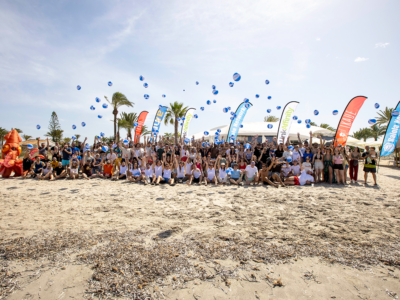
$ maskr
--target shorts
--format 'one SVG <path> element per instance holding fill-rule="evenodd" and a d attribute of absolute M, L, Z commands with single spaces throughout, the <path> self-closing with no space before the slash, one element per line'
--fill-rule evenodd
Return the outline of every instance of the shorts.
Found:
<path fill-rule="evenodd" d="M 39 174 L 43 171 L 41 170 L 34 170 L 34 171 L 35 174 Z"/>
<path fill-rule="evenodd" d="M 62 162 L 62 166 L 68 166 L 70 161 L 71 160 L 64 160 L 63 158 Z"/>
<path fill-rule="evenodd" d="M 321 161 L 315 161 L 314 168 L 316 170 L 323 170 L 324 168 L 323 162 Z"/>
<path fill-rule="evenodd" d="M 193 182 L 195 183 L 199 183 L 200 181 L 200 177 L 196 178 L 193 178 Z"/>
<path fill-rule="evenodd" d="M 254 181 L 254 176 L 252 177 L 246 178 L 246 182 L 247 181 L 251 182 Z"/>
<path fill-rule="evenodd" d="M 168 181 L 172 178 L 163 178 L 163 181 L 168 182 L 170 182 Z"/>
<path fill-rule="evenodd" d="M 119 177 L 119 179 L 126 179 L 126 177 L 127 179 L 126 174 L 120 174 L 119 176 L 123 175 L 121 176 L 123 177 Z"/>
<path fill-rule="evenodd" d="M 334 170 L 343 170 L 343 164 L 334 164 L 333 167 Z"/>
<path fill-rule="evenodd" d="M 280 173 L 276 172 L 270 172 L 269 171 L 268 176 L 271 177 L 275 174 L 279 177 L 280 177 Z"/>
<path fill-rule="evenodd" d="M 363 171 L 367 173 L 376 173 L 376 167 L 365 167 L 364 165 Z"/>
<path fill-rule="evenodd" d="M 294 185 L 300 185 L 299 178 L 296 176 L 294 176 Z"/>
<path fill-rule="evenodd" d="M 220 182 L 226 183 L 227 181 L 227 176 L 223 177 L 225 178 L 218 177 L 218 182 L 219 182 L 222 183 Z"/>

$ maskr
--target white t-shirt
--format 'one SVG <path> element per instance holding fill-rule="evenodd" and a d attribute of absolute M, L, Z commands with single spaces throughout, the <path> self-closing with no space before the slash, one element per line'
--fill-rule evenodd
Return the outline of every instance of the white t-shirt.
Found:
<path fill-rule="evenodd" d="M 195 177 L 197 180 L 200 176 L 201 175 L 201 171 L 200 170 L 196 168 L 193 172 L 194 179 Z"/>
<path fill-rule="evenodd" d="M 215 170 L 214 168 L 210 169 L 208 167 L 207 173 L 207 177 L 210 181 L 211 180 L 214 178 L 215 174 Z"/>
<path fill-rule="evenodd" d="M 284 157 L 286 160 L 287 158 L 292 156 L 292 152 L 290 151 L 284 151 L 282 157 Z"/>
<path fill-rule="evenodd" d="M 162 176 L 162 166 L 155 166 L 154 170 L 155 168 L 155 173 L 156 177 Z"/>
<path fill-rule="evenodd" d="M 311 163 L 303 162 L 305 163 L 302 163 L 303 168 L 308 171 L 312 171 L 312 167 Z"/>
<path fill-rule="evenodd" d="M 127 173 L 126 172 L 128 167 L 126 165 L 124 166 L 121 165 L 119 168 L 121 169 L 119 171 L 120 175 Z"/>
<path fill-rule="evenodd" d="M 146 167 L 145 172 L 145 176 L 152 177 L 153 175 L 153 169 L 151 166 L 148 170 Z"/>
<path fill-rule="evenodd" d="M 294 160 L 298 160 L 300 163 L 300 153 L 297 151 L 293 151 L 292 155 L 292 159 Z"/>
<path fill-rule="evenodd" d="M 219 170 L 219 176 L 222 180 L 223 179 L 227 176 L 226 169 L 224 171 L 221 167 Z"/>
<path fill-rule="evenodd" d="M 107 155 L 107 159 L 112 161 L 113 162 L 117 157 L 118 156 L 114 153 L 108 153 Z"/>
<path fill-rule="evenodd" d="M 186 174 L 191 174 L 191 169 L 192 163 L 187 163 L 186 166 Z"/>
<path fill-rule="evenodd" d="M 300 172 L 300 166 L 298 165 L 295 166 L 294 164 L 292 167 L 291 165 L 291 170 L 294 176 L 297 176 Z"/>
<path fill-rule="evenodd" d="M 306 183 L 306 181 L 314 182 L 314 180 L 313 176 L 310 175 L 306 173 L 307 171 L 308 170 L 303 170 L 300 175 L 299 177 L 299 181 L 300 185 L 305 185 Z"/>
<path fill-rule="evenodd" d="M 183 165 L 182 167 L 178 166 L 177 171 L 177 178 L 184 178 L 185 176 L 185 168 Z"/>
<path fill-rule="evenodd" d="M 246 176 L 249 178 L 255 177 L 254 176 L 258 171 L 257 167 L 253 166 L 255 167 L 251 167 L 251 165 L 247 165 L 245 170 L 246 172 Z"/>
<path fill-rule="evenodd" d="M 300 153 L 301 151 L 301 153 L 302 158 L 306 150 L 305 148 L 299 148 Z"/>
<path fill-rule="evenodd" d="M 130 159 L 130 157 L 131 149 L 122 147 L 121 149 L 122 153 L 122 158 L 129 159 Z"/>
<path fill-rule="evenodd" d="M 286 164 L 282 166 L 281 171 L 283 172 L 284 176 L 288 176 L 288 175 L 291 170 L 291 166 L 289 165 L 286 166 Z"/>

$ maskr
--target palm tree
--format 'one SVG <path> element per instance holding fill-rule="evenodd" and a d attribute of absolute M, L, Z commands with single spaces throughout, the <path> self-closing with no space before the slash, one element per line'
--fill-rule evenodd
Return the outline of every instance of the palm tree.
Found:
<path fill-rule="evenodd" d="M 391 118 L 391 113 L 392 113 L 394 109 L 386 107 L 385 110 L 380 110 L 378 113 L 378 117 L 375 119 L 377 120 L 376 124 L 379 125 L 383 125 L 387 126 Z"/>
<path fill-rule="evenodd" d="M 80 137 L 82 136 L 79 134 L 75 134 L 76 140 L 78 142 Z"/>
<path fill-rule="evenodd" d="M 385 134 L 383 133 L 382 132 L 382 127 L 379 126 L 375 124 L 371 126 L 370 131 L 370 136 L 373 137 L 375 141 L 377 141 L 380 135 Z"/>
<path fill-rule="evenodd" d="M 71 140 L 71 138 L 67 137 L 66 136 L 63 140 L 64 143 L 69 143 Z"/>
<path fill-rule="evenodd" d="M 139 116 L 135 113 L 129 113 L 121 112 L 119 119 L 120 121 L 121 119 L 121 127 L 126 129 L 128 133 L 128 137 L 131 138 L 132 138 L 131 130 L 134 128 L 133 124 L 137 121 L 138 117 Z"/>
<path fill-rule="evenodd" d="M 11 129 L 15 129 L 19 134 L 24 132 L 20 129 L 18 128 L 13 128 Z"/>
<path fill-rule="evenodd" d="M 22 136 L 25 141 L 26 141 L 32 138 L 32 136 L 24 134 L 23 136 Z"/>
<path fill-rule="evenodd" d="M 175 135 L 172 133 L 165 133 L 164 136 L 165 137 L 168 139 L 173 137 Z"/>
<path fill-rule="evenodd" d="M 147 127 L 146 125 L 143 125 L 141 135 L 147 135 L 152 133 Z"/>
<path fill-rule="evenodd" d="M 330 124 L 321 123 L 319 127 L 332 131 L 336 131 L 337 130 L 329 125 Z"/>
<path fill-rule="evenodd" d="M 315 122 L 311 121 L 309 124 L 312 126 L 318 126 Z"/>
<path fill-rule="evenodd" d="M 1 142 L 1 146 L 3 146 L 3 139 L 6 134 L 7 136 L 8 131 L 5 129 L 1 127 L 0 128 L 0 134 Z"/>
<path fill-rule="evenodd" d="M 134 103 L 128 100 L 126 96 L 123 94 L 119 92 L 115 92 L 112 97 L 112 101 L 110 102 L 106 96 L 104 96 L 107 101 L 111 104 L 113 108 L 114 122 L 114 136 L 116 136 L 117 132 L 117 122 L 118 108 L 125 105 L 126 106 L 133 107 Z"/>
<path fill-rule="evenodd" d="M 365 143 L 367 139 L 371 137 L 373 137 L 370 128 L 362 128 L 357 131 L 353 133 L 352 137 L 356 138 L 357 139 L 361 140 L 363 139 Z"/>
<path fill-rule="evenodd" d="M 180 118 L 184 117 L 188 109 L 188 107 L 183 107 L 184 103 L 178 103 L 176 100 L 174 103 L 170 103 L 170 106 L 167 111 L 165 117 L 164 121 L 165 125 L 169 124 L 167 123 L 174 124 L 175 140 L 175 144 L 177 144 L 178 136 L 178 123 L 179 123 L 177 119 L 178 117 Z"/>
<path fill-rule="evenodd" d="M 264 117 L 264 122 L 275 122 L 279 121 L 279 118 L 275 116 L 271 115 L 272 116 Z"/>

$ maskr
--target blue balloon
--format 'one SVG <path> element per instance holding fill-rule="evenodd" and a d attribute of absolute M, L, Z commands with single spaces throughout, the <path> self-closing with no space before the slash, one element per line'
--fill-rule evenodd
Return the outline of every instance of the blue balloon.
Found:
<path fill-rule="evenodd" d="M 399 111 L 395 110 L 394 111 L 393 110 L 391 114 L 394 118 L 395 117 L 399 116 Z"/>
<path fill-rule="evenodd" d="M 249 108 L 250 106 L 249 102 L 248 104 L 247 102 L 245 105 L 246 108 Z"/>
<path fill-rule="evenodd" d="M 267 113 L 271 113 L 272 110 L 271 109 L 267 109 Z"/>
<path fill-rule="evenodd" d="M 290 156 L 286 158 L 286 161 L 290 163 L 292 160 L 292 158 Z"/>
<path fill-rule="evenodd" d="M 245 126 L 241 125 L 240 124 L 240 128 L 243 128 Z"/>
<path fill-rule="evenodd" d="M 237 117 L 236 113 L 234 113 L 233 116 L 235 119 Z"/>
<path fill-rule="evenodd" d="M 268 96 L 268 100 L 269 100 L 273 97 L 270 96 Z"/>
<path fill-rule="evenodd" d="M 81 86 L 79 84 L 77 87 L 77 90 L 81 90 Z"/>
<path fill-rule="evenodd" d="M 257 98 L 259 98 L 259 95 L 257 94 L 254 96 Z"/>
<path fill-rule="evenodd" d="M 189 138 L 185 138 L 184 142 L 187 144 L 191 141 L 190 140 Z"/>
<path fill-rule="evenodd" d="M 233 82 L 229 82 L 229 86 L 232 87 L 234 86 L 234 83 Z"/>
<path fill-rule="evenodd" d="M 221 134 L 219 132 L 215 132 L 215 136 L 219 136 Z"/>
<path fill-rule="evenodd" d="M 178 122 L 182 120 L 181 119 L 180 117 L 177 117 L 177 120 Z"/>
<path fill-rule="evenodd" d="M 297 123 L 300 124 L 303 122 L 300 120 L 298 120 Z"/>
<path fill-rule="evenodd" d="M 143 81 L 145 78 L 143 76 L 139 76 L 140 81 Z"/>
<path fill-rule="evenodd" d="M 144 83 L 143 86 L 146 88 L 148 88 L 148 83 Z"/>
<path fill-rule="evenodd" d="M 73 140 L 76 140 L 76 137 L 74 136 L 73 135 L 71 139 Z"/>
<path fill-rule="evenodd" d="M 234 73 L 233 76 L 233 80 L 235 81 L 239 81 L 241 79 L 241 75 L 238 73 Z"/>
<path fill-rule="evenodd" d="M 216 88 L 216 86 L 214 85 L 212 85 L 212 89 L 215 90 Z"/>
<path fill-rule="evenodd" d="M 217 132 L 220 133 L 221 133 L 221 129 L 217 129 Z"/>
<path fill-rule="evenodd" d="M 269 85 L 268 84 L 271 82 L 269 80 L 265 80 L 265 84 Z"/>
<path fill-rule="evenodd" d="M 211 105 L 211 101 L 209 100 L 208 99 L 206 103 L 208 104 L 206 105 Z"/>
<path fill-rule="evenodd" d="M 148 94 L 144 94 L 144 98 L 147 99 L 149 98 L 149 95 Z"/>
<path fill-rule="evenodd" d="M 35 127 L 39 130 L 41 127 L 42 126 L 38 125 Z"/>
<path fill-rule="evenodd" d="M 209 132 L 205 131 L 204 134 L 206 136 L 210 135 L 209 134 Z"/>
<path fill-rule="evenodd" d="M 252 146 L 248 143 L 245 144 L 245 149 L 250 149 L 251 147 Z"/>
<path fill-rule="evenodd" d="M 214 90 L 211 92 L 215 95 L 219 94 L 218 93 L 218 90 Z"/>
<path fill-rule="evenodd" d="M 295 148 L 291 145 L 287 148 L 291 151 L 295 150 L 293 149 Z"/>
<path fill-rule="evenodd" d="M 110 149 L 106 146 L 103 146 L 102 149 L 105 153 L 106 152 Z"/>
<path fill-rule="evenodd" d="M 112 86 L 113 85 L 111 81 L 109 81 L 108 84 L 108 86 Z"/>
<path fill-rule="evenodd" d="M 200 82 L 196 81 L 196 85 L 199 85 L 199 83 Z"/>
<path fill-rule="evenodd" d="M 125 145 L 130 143 L 129 142 L 128 140 L 124 140 L 123 142 Z"/>
<path fill-rule="evenodd" d="M 272 129 L 273 127 L 273 125 L 272 124 L 268 124 L 267 127 L 268 129 Z"/>
<path fill-rule="evenodd" d="M 376 119 L 371 119 L 367 121 L 369 122 L 368 123 L 371 125 L 373 125 L 377 122 Z"/>
<path fill-rule="evenodd" d="M 76 129 L 76 125 L 72 125 L 72 129 L 75 130 Z"/>
<path fill-rule="evenodd" d="M 318 115 L 319 113 L 319 111 L 318 110 L 314 110 L 314 115 Z"/>
<path fill-rule="evenodd" d="M 299 118 L 297 116 L 293 116 L 293 120 L 297 120 Z"/>
<path fill-rule="evenodd" d="M 230 109 L 231 111 L 231 107 L 227 107 L 229 112 Z"/>
<path fill-rule="evenodd" d="M 215 100 L 213 100 L 214 105 L 217 101 Z"/>
<path fill-rule="evenodd" d="M 103 115 L 98 115 L 98 119 L 99 117 L 101 120 L 102 116 Z"/>
<path fill-rule="evenodd" d="M 183 123 L 180 123 L 180 126 L 183 126 Z"/>
<path fill-rule="evenodd" d="M 234 119 L 233 115 L 231 118 L 230 116 L 230 120 L 234 120 Z"/>
<path fill-rule="evenodd" d="M 203 112 L 205 108 L 203 107 L 200 108 Z"/>
<path fill-rule="evenodd" d="M 223 108 L 223 112 L 226 113 L 228 112 L 228 108 Z"/>
<path fill-rule="evenodd" d="M 338 110 L 334 110 L 333 113 L 333 115 L 337 115 L 338 114 Z"/>
<path fill-rule="evenodd" d="M 184 89 L 183 91 L 185 91 Z"/>
<path fill-rule="evenodd" d="M 133 123 L 134 127 L 138 127 L 139 125 L 139 123 L 137 122 L 135 122 Z"/>
<path fill-rule="evenodd" d="M 281 109 L 281 106 L 277 106 L 276 109 L 279 110 Z"/>
<path fill-rule="evenodd" d="M 108 104 L 106 103 L 105 103 L 101 106 L 105 109 L 108 108 Z"/>
<path fill-rule="evenodd" d="M 249 102 L 249 99 L 248 98 L 244 98 L 244 101 L 242 102 L 247 103 Z"/>
<path fill-rule="evenodd" d="M 306 119 L 305 122 L 306 124 L 310 124 L 311 120 L 310 119 Z"/>
<path fill-rule="evenodd" d="M 101 102 L 101 99 L 97 97 L 95 98 L 97 99 L 95 99 L 97 103 Z"/>
<path fill-rule="evenodd" d="M 204 148 L 206 146 L 206 142 L 203 142 L 202 145 Z"/>
<path fill-rule="evenodd" d="M 182 121 L 185 121 L 185 117 L 184 118 L 183 116 Z"/>
<path fill-rule="evenodd" d="M 27 146 L 28 151 L 29 150 L 33 149 L 33 145 L 29 144 Z"/>
<path fill-rule="evenodd" d="M 165 98 L 166 96 L 167 95 L 163 94 L 162 97 Z"/>
<path fill-rule="evenodd" d="M 196 114 L 194 114 L 194 118 L 196 118 L 197 120 L 198 116 L 197 114 Z"/>
<path fill-rule="evenodd" d="M 307 124 L 306 127 L 309 128 L 312 126 L 309 124 Z"/>
<path fill-rule="evenodd" d="M 377 109 L 380 107 L 379 103 L 375 103 L 374 107 Z"/>
<path fill-rule="evenodd" d="M 101 132 L 100 135 L 102 137 L 106 136 L 105 135 L 105 133 Z"/>
<path fill-rule="evenodd" d="M 90 107 L 91 110 L 95 110 L 95 107 L 93 106 Z"/>
<path fill-rule="evenodd" d="M 230 114 L 233 116 L 235 113 L 232 111 Z"/>
<path fill-rule="evenodd" d="M 230 167 L 226 169 L 226 173 L 230 175 L 231 175 L 233 171 L 234 170 Z"/>

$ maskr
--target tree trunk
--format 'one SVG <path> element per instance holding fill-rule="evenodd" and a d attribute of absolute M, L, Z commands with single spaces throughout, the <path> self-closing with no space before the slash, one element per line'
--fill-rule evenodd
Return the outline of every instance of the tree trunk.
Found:
<path fill-rule="evenodd" d="M 175 120 L 174 124 L 175 128 L 175 145 L 179 144 L 178 143 L 177 141 L 178 137 L 178 123 L 177 118 L 175 115 Z"/>

